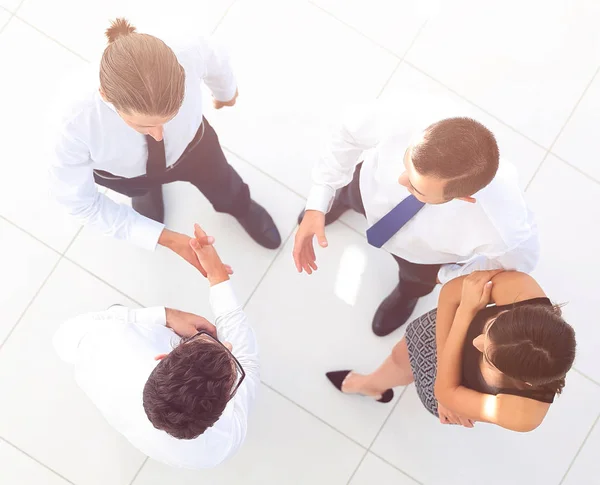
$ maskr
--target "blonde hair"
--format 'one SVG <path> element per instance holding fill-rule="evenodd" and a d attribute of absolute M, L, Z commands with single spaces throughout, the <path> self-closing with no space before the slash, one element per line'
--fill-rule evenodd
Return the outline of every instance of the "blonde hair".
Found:
<path fill-rule="evenodd" d="M 183 101 L 185 90 L 185 73 L 173 51 L 162 40 L 150 35 L 137 33 L 135 28 L 124 17 L 112 21 L 105 34 L 108 39 L 108 45 L 103 53 L 100 65 L 100 87 L 107 101 L 113 104 L 118 111 L 128 114 L 137 114 L 166 117 L 176 114 Z"/>

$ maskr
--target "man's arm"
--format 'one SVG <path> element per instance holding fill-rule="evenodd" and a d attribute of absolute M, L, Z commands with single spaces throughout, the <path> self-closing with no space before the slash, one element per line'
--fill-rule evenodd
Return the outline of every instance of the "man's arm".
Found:
<path fill-rule="evenodd" d="M 139 214 L 130 207 L 116 202 L 99 192 L 95 184 L 88 150 L 84 143 L 63 133 L 59 137 L 54 148 L 53 158 L 50 168 L 50 189 L 53 196 L 80 224 L 84 225 L 88 224 L 98 229 L 102 233 L 123 240 L 128 240 L 140 247 L 153 251 L 165 226 Z"/>
<path fill-rule="evenodd" d="M 257 390 L 260 384 L 258 348 L 254 333 L 241 306 L 236 298 L 227 272 L 216 251 L 212 245 L 212 238 L 208 238 L 202 229 L 196 224 L 195 229 L 196 238 L 192 239 L 191 246 L 194 250 L 201 264 L 205 267 L 210 287 L 210 302 L 216 319 L 215 321 L 219 341 L 228 342 L 232 345 L 232 353 L 237 358 L 244 370 L 246 377 L 233 399 L 234 411 L 227 423 L 221 422 L 215 426 L 227 426 L 227 432 L 231 437 L 231 445 L 226 455 L 221 458 L 223 460 L 234 453 L 242 444 L 246 436 L 248 412 L 255 399 Z"/>
<path fill-rule="evenodd" d="M 237 94 L 237 84 L 229 59 L 227 52 L 220 46 L 205 38 L 198 38 L 197 43 L 197 47 L 195 51 L 198 71 L 200 76 L 211 91 L 216 101 L 225 105 L 234 99 Z"/>
<path fill-rule="evenodd" d="M 316 164 L 312 173 L 313 184 L 308 197 L 305 214 L 295 237 L 293 256 L 297 271 L 310 274 L 318 269 L 312 240 L 316 237 L 320 246 L 324 248 L 328 245 L 325 233 L 325 214 L 330 210 L 336 190 L 348 185 L 352 179 L 355 168 L 365 150 L 375 147 L 383 136 L 386 120 L 378 103 L 354 106 L 346 110 L 324 150 L 323 155 Z"/>
<path fill-rule="evenodd" d="M 532 236 L 515 247 L 503 253 L 490 255 L 479 254 L 463 264 L 449 264 L 442 266 L 438 274 L 438 281 L 444 284 L 455 278 L 473 273 L 475 271 L 483 271 L 499 269 L 529 273 L 535 269 L 539 259 L 539 240 L 536 232 Z"/>
<path fill-rule="evenodd" d="M 377 102 L 364 105 L 354 105 L 345 110 L 339 122 L 335 125 L 331 137 L 324 147 L 320 158 L 315 165 L 312 172 L 312 180 L 313 184 L 308 197 L 306 209 L 319 211 L 325 213 L 329 211 L 331 202 L 337 190 L 349 184 L 352 179 L 355 167 L 361 160 L 361 156 L 364 151 L 374 147 L 379 143 L 382 135 L 384 121 L 381 116 L 381 108 Z"/>

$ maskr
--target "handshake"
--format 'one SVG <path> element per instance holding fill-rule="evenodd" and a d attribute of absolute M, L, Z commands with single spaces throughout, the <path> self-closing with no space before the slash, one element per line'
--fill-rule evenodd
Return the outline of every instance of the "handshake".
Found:
<path fill-rule="evenodd" d="M 214 241 L 214 237 L 208 236 L 198 224 L 194 225 L 194 237 L 189 239 L 188 245 L 195 256 L 196 264 L 192 262 L 204 275 L 208 279 L 210 286 L 214 286 L 229 279 L 229 275 L 233 273 L 232 269 L 228 266 L 223 264 L 216 250 L 213 245 Z"/>

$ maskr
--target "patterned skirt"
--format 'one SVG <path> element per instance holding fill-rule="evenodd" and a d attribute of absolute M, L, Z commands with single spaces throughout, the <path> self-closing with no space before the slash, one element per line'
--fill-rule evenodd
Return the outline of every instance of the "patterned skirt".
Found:
<path fill-rule="evenodd" d="M 405 336 L 409 355 L 409 359 L 414 378 L 414 382 L 420 399 L 427 410 L 438 418 L 437 403 L 434 393 L 434 389 L 437 367 L 436 342 L 436 322 L 437 310 L 433 310 L 410 323 L 407 327 Z"/>

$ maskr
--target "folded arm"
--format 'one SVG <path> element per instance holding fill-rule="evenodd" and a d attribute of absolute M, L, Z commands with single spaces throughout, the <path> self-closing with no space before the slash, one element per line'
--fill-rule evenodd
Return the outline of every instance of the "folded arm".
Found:
<path fill-rule="evenodd" d="M 438 346 L 438 362 L 435 386 L 435 396 L 440 404 L 451 411 L 474 421 L 489 422 L 511 430 L 524 432 L 533 430 L 541 423 L 548 409 L 548 404 L 517 396 L 503 394 L 493 395 L 478 392 L 461 385 L 463 351 L 468 330 L 479 309 L 464 304 L 462 294 L 441 351 Z M 522 273 L 512 272 L 501 273 L 494 277 L 492 272 L 481 272 L 491 275 L 494 281 L 490 301 L 503 305 L 544 295 L 542 290 L 532 278 Z M 450 282 L 453 301 L 456 301 L 456 291 L 465 283 L 466 277 Z"/>

